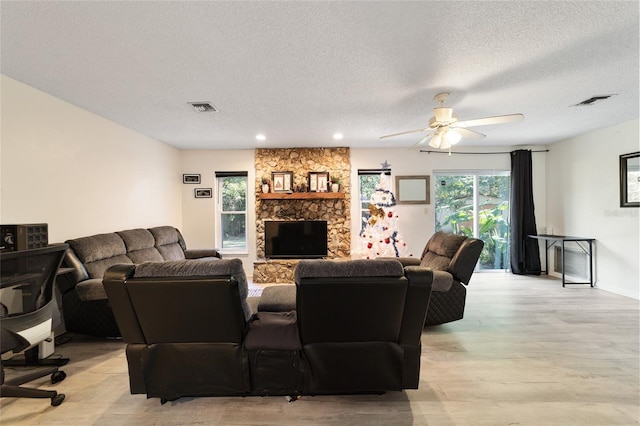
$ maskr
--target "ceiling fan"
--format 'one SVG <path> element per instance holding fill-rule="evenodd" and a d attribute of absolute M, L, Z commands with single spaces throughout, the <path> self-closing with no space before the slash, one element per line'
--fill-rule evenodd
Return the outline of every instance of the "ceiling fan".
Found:
<path fill-rule="evenodd" d="M 440 103 L 439 107 L 433 108 L 434 112 L 434 117 L 430 118 L 428 127 L 409 131 L 381 136 L 380 139 L 413 133 L 428 132 L 425 136 L 418 141 L 414 146 L 421 146 L 428 141 L 428 145 L 434 148 L 449 149 L 463 138 L 476 139 L 481 139 L 487 136 L 483 134 L 467 128 L 470 127 L 500 124 L 515 122 L 524 120 L 524 115 L 519 113 L 459 121 L 457 117 L 453 115 L 453 109 L 448 107 L 444 107 L 450 93 L 440 93 L 433 98 Z"/>

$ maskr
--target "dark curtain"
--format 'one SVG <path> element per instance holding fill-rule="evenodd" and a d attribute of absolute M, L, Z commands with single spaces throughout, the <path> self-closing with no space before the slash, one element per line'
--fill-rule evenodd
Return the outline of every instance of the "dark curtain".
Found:
<path fill-rule="evenodd" d="M 541 269 L 538 240 L 527 238 L 527 235 L 537 235 L 533 195 L 532 172 L 532 159 L 530 150 L 517 150 L 511 152 L 511 202 L 510 206 L 511 216 L 511 269 L 514 274 L 525 274 L 540 275 Z"/>

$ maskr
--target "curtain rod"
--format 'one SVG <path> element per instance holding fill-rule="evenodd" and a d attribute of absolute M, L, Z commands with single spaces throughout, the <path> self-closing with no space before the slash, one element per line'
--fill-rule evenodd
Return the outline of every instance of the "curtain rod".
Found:
<path fill-rule="evenodd" d="M 422 152 L 430 154 L 433 153 L 439 153 L 451 155 L 454 154 L 464 154 L 480 155 L 503 154 L 511 154 L 515 151 L 503 152 L 451 152 L 447 151 L 425 150 L 420 150 L 419 152 L 423 153 Z M 530 152 L 535 153 L 540 153 L 549 152 L 548 148 L 545 150 L 533 150 Z"/>

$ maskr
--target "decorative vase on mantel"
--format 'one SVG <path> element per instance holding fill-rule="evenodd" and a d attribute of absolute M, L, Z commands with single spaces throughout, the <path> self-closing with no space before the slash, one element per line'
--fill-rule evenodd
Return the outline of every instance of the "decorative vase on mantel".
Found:
<path fill-rule="evenodd" d="M 332 183 L 331 186 L 331 192 L 339 192 L 340 185 L 339 184 L 339 183 Z"/>
<path fill-rule="evenodd" d="M 268 183 L 264 183 L 263 185 L 262 183 L 262 192 L 264 193 L 268 193 L 270 192 L 270 188 Z"/>

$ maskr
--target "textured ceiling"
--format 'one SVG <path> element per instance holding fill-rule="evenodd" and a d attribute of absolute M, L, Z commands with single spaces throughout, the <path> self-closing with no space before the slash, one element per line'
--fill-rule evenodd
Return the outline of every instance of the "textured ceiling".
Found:
<path fill-rule="evenodd" d="M 1 2 L 1 72 L 5 75 L 180 149 L 224 148 L 349 146 L 354 147 L 411 147 L 420 137 L 419 133 L 380 141 L 381 135 L 426 127 L 436 105 L 433 96 L 442 91 L 451 92 L 448 104 L 461 120 L 511 113 L 524 113 L 525 122 L 474 128 L 488 135 L 483 141 L 462 140 L 461 144 L 490 146 L 545 144 L 639 117 L 639 5 L 638 1 L 542 2 L 208 2 L 115 2 L 8 2 Z M 195 113 L 186 103 L 193 101 L 211 101 L 220 111 L 216 113 Z M 615 97 L 583 107 L 571 106 L 593 96 L 617 93 Z M 344 133 L 344 140 L 336 142 L 331 137 L 336 132 Z M 256 133 L 265 133 L 266 141 L 256 141 Z"/>

